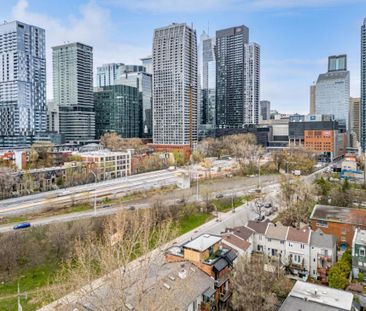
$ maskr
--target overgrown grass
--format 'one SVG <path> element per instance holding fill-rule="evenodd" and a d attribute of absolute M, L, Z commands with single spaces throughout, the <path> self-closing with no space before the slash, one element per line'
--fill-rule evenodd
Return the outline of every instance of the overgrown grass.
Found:
<path fill-rule="evenodd" d="M 198 214 L 187 215 L 183 217 L 177 222 L 178 232 L 179 235 L 182 235 L 200 226 L 214 217 L 211 214 L 207 213 L 196 213 Z"/>
<path fill-rule="evenodd" d="M 23 297 L 21 299 L 21 303 L 24 311 L 32 311 L 41 307 L 41 301 L 37 298 L 35 298 L 35 293 L 41 288 L 47 285 L 52 279 L 58 271 L 59 267 L 56 263 L 50 263 L 36 267 L 28 269 L 19 273 L 8 281 L 0 283 L 0 311 L 17 311 L 17 299 L 18 281 L 21 294 L 27 293 L 27 298 Z"/>
<path fill-rule="evenodd" d="M 214 199 L 212 202 L 214 204 L 218 211 L 222 212 L 226 212 L 233 208 L 236 208 L 249 201 L 255 198 L 251 195 L 245 195 L 247 196 L 242 196 L 231 198 Z"/>

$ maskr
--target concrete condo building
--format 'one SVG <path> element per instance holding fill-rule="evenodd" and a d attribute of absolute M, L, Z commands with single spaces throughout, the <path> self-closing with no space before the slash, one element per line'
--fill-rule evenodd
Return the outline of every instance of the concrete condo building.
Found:
<path fill-rule="evenodd" d="M 350 101 L 350 106 L 349 110 L 350 114 L 350 131 L 354 133 L 356 135 L 356 139 L 360 142 L 360 136 L 361 130 L 360 132 L 361 124 L 361 107 L 360 98 L 352 98 L 351 96 Z"/>
<path fill-rule="evenodd" d="M 93 101 L 93 54 L 92 47 L 78 42 L 53 47 L 53 87 L 55 104 L 59 106 L 60 120 L 60 131 L 64 136 L 66 141 L 86 141 L 95 139 L 95 115 Z"/>
<path fill-rule="evenodd" d="M 316 110 L 316 85 L 314 84 L 310 86 L 310 105 L 309 114 L 314 115 Z"/>
<path fill-rule="evenodd" d="M 196 31 L 185 24 L 174 24 L 161 28 L 155 29 L 153 43 L 153 142 L 156 148 L 160 145 L 161 148 L 171 148 L 187 150 L 194 146 L 197 140 L 197 104 L 198 100 L 197 95 L 198 82 L 197 71 L 197 46 Z"/>
<path fill-rule="evenodd" d="M 347 70 L 347 55 L 340 55 L 338 56 L 330 56 L 328 59 L 328 72 L 319 75 L 316 85 L 315 103 L 316 109 L 316 114 L 333 114 L 336 120 L 345 123 L 348 131 L 349 127 L 349 110 L 350 88 L 350 74 Z"/>
<path fill-rule="evenodd" d="M 103 64 L 102 66 L 98 67 L 97 66 L 96 83 L 97 87 L 101 87 L 110 85 L 114 85 L 114 81 L 118 78 L 118 76 L 120 73 L 120 68 L 124 66 L 124 64 L 122 63 L 112 63 L 108 64 Z"/>
<path fill-rule="evenodd" d="M 257 124 L 259 117 L 259 68 L 260 50 L 259 45 L 253 43 L 249 44 L 249 29 L 245 26 L 240 26 L 216 31 L 216 123 L 218 128 L 241 128 L 245 125 L 250 124 Z"/>
<path fill-rule="evenodd" d="M 260 103 L 260 117 L 262 121 L 270 120 L 270 101 L 266 100 L 261 100 Z"/>
<path fill-rule="evenodd" d="M 258 124 L 259 120 L 259 113 L 260 91 L 260 46 L 256 43 L 245 44 L 244 51 L 244 57 L 245 61 L 244 70 L 244 118 L 244 124 Z"/>
<path fill-rule="evenodd" d="M 366 145 L 366 19 L 365 17 L 363 25 L 361 27 L 361 127 L 360 140 L 362 149 L 364 152 Z"/>
<path fill-rule="evenodd" d="M 7 147 L 24 144 L 30 144 L 37 136 L 45 133 L 47 129 L 46 81 L 46 63 L 45 40 L 45 30 L 38 27 L 25 24 L 18 21 L 0 24 L 0 146 Z"/>

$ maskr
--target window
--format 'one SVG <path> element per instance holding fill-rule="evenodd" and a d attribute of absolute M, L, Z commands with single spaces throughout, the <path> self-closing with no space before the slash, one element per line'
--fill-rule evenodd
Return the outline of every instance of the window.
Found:
<path fill-rule="evenodd" d="M 301 244 L 301 249 L 304 249 L 304 244 Z"/>
<path fill-rule="evenodd" d="M 360 248 L 359 252 L 359 256 L 365 256 L 365 249 L 364 248 Z"/>
<path fill-rule="evenodd" d="M 321 220 L 317 220 L 317 224 L 316 222 L 317 227 L 322 227 L 327 228 L 328 226 L 328 222 L 326 221 Z"/>

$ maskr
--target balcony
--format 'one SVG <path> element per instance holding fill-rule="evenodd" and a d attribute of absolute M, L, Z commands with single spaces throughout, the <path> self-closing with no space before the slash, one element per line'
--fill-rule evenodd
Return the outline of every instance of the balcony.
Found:
<path fill-rule="evenodd" d="M 232 294 L 233 293 L 229 290 L 228 290 L 224 293 L 220 293 L 220 301 L 224 303 L 227 302 L 227 301 L 230 297 Z"/>

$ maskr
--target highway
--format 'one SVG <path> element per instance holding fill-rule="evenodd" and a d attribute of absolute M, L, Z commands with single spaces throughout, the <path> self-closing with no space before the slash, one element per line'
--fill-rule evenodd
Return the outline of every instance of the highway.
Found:
<path fill-rule="evenodd" d="M 159 188 L 166 186 L 176 185 L 179 178 L 178 173 L 181 171 L 175 171 L 161 170 L 117 179 L 68 188 L 66 189 L 52 191 L 14 198 L 0 201 L 0 216 L 4 216 L 13 214 L 24 214 L 28 212 L 32 212 L 53 206 L 71 205 L 71 204 L 82 201 L 89 201 L 95 197 L 100 198 L 108 196 L 113 198 L 133 192 L 146 190 L 154 188 Z"/>

